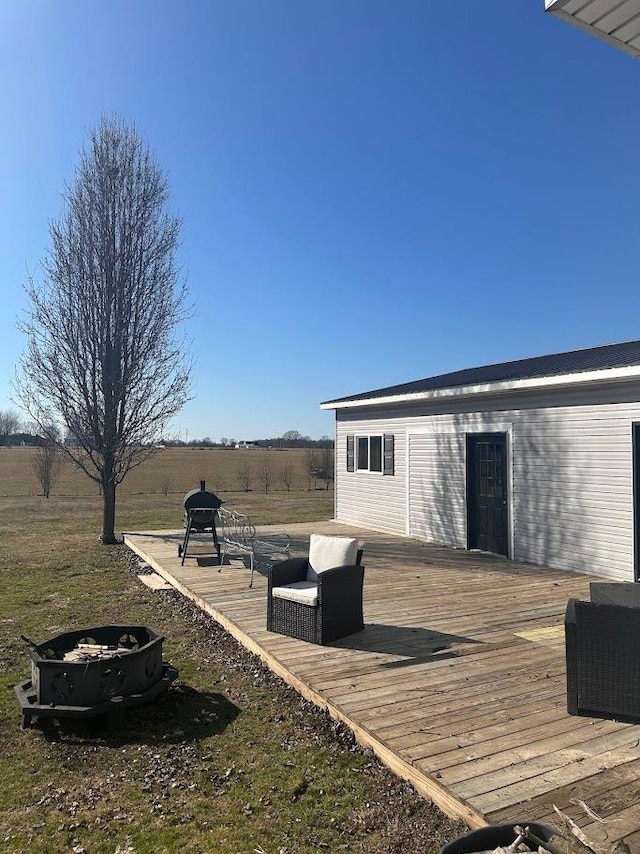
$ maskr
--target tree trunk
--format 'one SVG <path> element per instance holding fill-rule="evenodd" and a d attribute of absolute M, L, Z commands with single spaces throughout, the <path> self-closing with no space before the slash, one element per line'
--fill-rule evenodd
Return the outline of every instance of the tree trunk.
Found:
<path fill-rule="evenodd" d="M 112 476 L 104 481 L 102 485 L 103 497 L 103 522 L 101 540 L 103 544 L 116 544 L 118 541 L 115 536 L 115 517 L 116 495 L 116 486 Z"/>

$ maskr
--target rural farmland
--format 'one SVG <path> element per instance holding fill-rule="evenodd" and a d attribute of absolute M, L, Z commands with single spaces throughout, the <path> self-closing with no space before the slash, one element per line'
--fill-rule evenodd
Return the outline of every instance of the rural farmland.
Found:
<path fill-rule="evenodd" d="M 262 474 L 266 466 L 270 471 L 269 492 L 326 490 L 326 482 L 309 476 L 309 454 L 315 454 L 315 464 L 320 466 L 319 451 L 314 449 L 224 449 L 204 447 L 169 448 L 160 450 L 152 457 L 130 472 L 118 490 L 118 495 L 183 493 L 198 486 L 200 480 L 206 480 L 208 488 L 221 492 L 235 492 L 240 491 L 265 492 Z M 32 473 L 32 461 L 36 452 L 32 447 L 1 447 L 0 452 L 0 496 L 37 495 L 39 487 L 36 477 Z M 92 494 L 96 488 L 87 477 L 67 462 L 52 492 L 60 496 L 82 496 Z M 249 471 L 249 490 L 244 489 L 243 473 Z M 289 489 L 284 481 L 286 469 Z"/>
<path fill-rule="evenodd" d="M 170 527 L 181 524 L 182 500 L 186 492 L 199 486 L 200 480 L 205 480 L 208 489 L 215 491 L 230 508 L 251 514 L 258 512 L 263 523 L 331 518 L 333 514 L 333 485 L 309 475 L 309 452 L 305 449 L 240 449 L 192 448 L 164 448 L 129 473 L 118 489 L 117 526 L 151 526 Z M 41 495 L 40 485 L 32 467 L 37 449 L 22 447 L 2 447 L 0 451 L 0 499 L 30 499 Z M 96 484 L 66 461 L 53 487 L 50 501 L 58 508 L 69 501 L 69 513 L 100 513 L 101 501 Z M 53 507 L 42 506 L 40 513 L 53 512 Z M 265 471 L 269 474 L 268 492 L 265 488 Z M 301 506 L 300 493 L 305 493 L 305 501 Z"/>

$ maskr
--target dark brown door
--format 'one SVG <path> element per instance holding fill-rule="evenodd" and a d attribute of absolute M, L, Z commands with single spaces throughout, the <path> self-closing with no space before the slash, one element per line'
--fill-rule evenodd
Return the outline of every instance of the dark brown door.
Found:
<path fill-rule="evenodd" d="M 506 457 L 506 434 L 497 433 L 493 434 L 467 434 L 467 491 L 468 547 L 509 557 L 507 472 Z"/>

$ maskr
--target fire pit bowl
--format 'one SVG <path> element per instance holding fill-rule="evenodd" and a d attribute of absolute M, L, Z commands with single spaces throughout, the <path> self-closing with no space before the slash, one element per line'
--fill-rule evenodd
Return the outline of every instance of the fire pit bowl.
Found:
<path fill-rule="evenodd" d="M 32 678 L 14 687 L 22 709 L 21 727 L 28 726 L 32 717 L 85 717 L 108 713 L 111 728 L 120 725 L 124 707 L 148 702 L 167 689 L 177 676 L 177 670 L 162 660 L 162 643 L 164 638 L 145 626 L 105 625 L 66 632 L 37 644 L 24 637 L 32 661 Z"/>

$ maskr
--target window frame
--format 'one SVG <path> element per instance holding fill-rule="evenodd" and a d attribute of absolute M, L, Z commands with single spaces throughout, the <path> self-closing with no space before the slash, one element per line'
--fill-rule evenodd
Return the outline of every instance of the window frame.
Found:
<path fill-rule="evenodd" d="M 346 471 L 361 474 L 369 474 L 379 476 L 393 476 L 395 472 L 395 434 L 377 433 L 355 433 L 346 435 Z M 372 469 L 372 458 L 376 467 Z M 366 457 L 366 465 L 363 464 Z"/>

